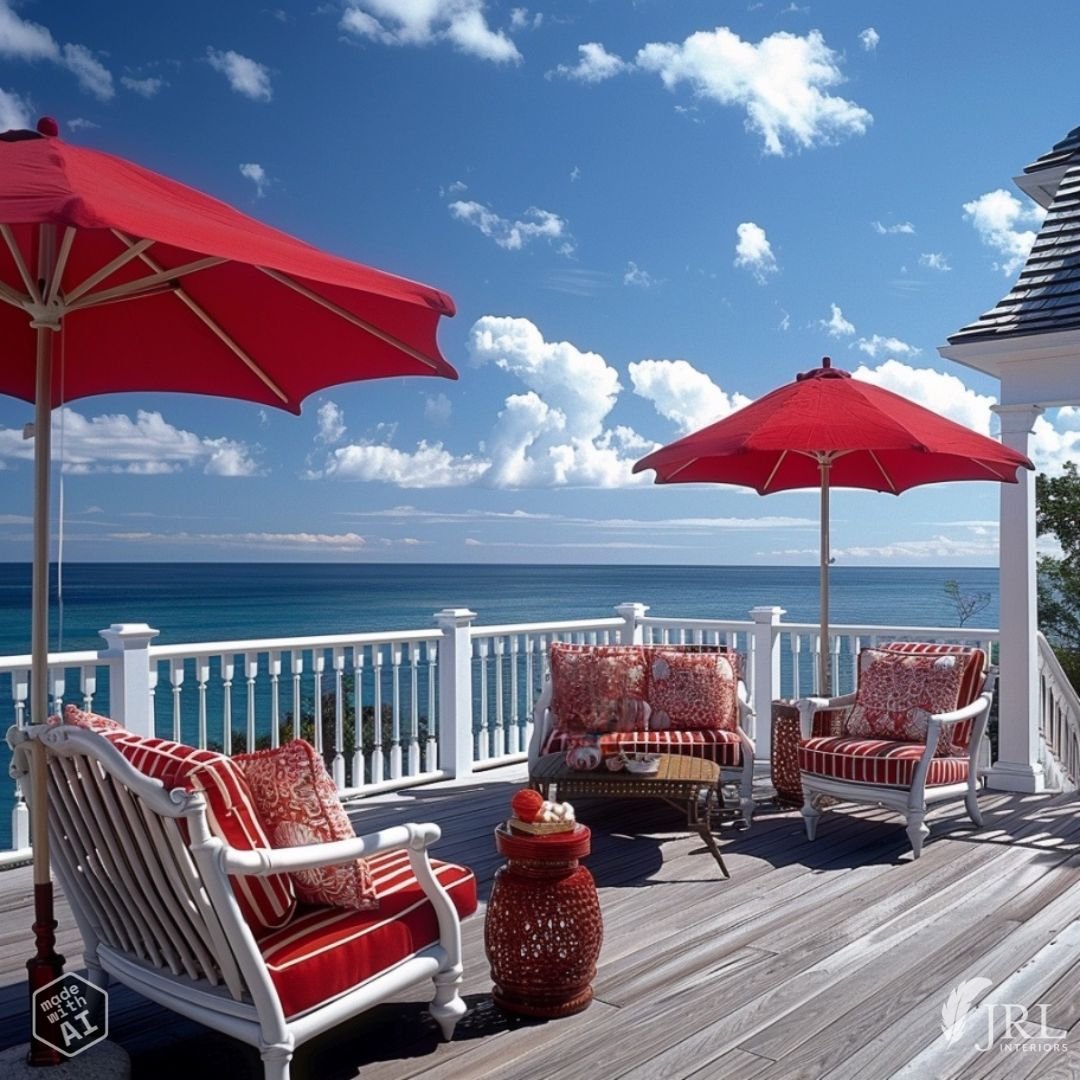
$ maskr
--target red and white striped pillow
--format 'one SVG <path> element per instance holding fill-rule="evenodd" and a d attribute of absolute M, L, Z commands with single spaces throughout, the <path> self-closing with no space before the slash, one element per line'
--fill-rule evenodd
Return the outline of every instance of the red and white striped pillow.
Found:
<path fill-rule="evenodd" d="M 274 847 L 291 847 L 353 838 L 355 833 L 337 795 L 337 791 L 321 757 L 311 744 L 300 738 L 279 747 L 233 757 L 250 785 L 256 811 Z M 295 872 L 290 875 L 298 898 L 305 903 L 359 909 L 378 907 L 378 899 L 367 862 L 361 858 L 348 864 L 334 865 Z"/>
<path fill-rule="evenodd" d="M 135 768 L 147 776 L 161 780 L 167 790 L 179 788 L 204 792 L 206 798 L 208 824 L 213 834 L 240 851 L 271 847 L 254 806 L 250 789 L 242 771 L 231 759 L 221 754 L 161 739 L 143 737 L 123 731 L 105 735 Z M 245 921 L 255 932 L 284 926 L 295 912 L 296 896 L 288 874 L 262 876 L 251 875 L 233 876 L 230 881 Z"/>

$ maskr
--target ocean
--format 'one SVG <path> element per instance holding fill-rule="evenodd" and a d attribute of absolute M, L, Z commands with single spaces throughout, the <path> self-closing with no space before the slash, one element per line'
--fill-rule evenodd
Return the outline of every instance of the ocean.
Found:
<path fill-rule="evenodd" d="M 433 613 L 445 607 L 467 607 L 477 613 L 477 625 L 611 616 L 617 603 L 640 601 L 656 616 L 746 619 L 752 606 L 780 605 L 789 621 L 814 621 L 818 615 L 818 567 L 696 566 L 617 566 L 402 564 L 73 563 L 64 566 L 62 620 L 54 592 L 50 621 L 52 649 L 92 649 L 103 645 L 97 631 L 115 622 L 146 622 L 160 631 L 159 644 L 433 627 Z M 998 568 L 834 566 L 831 571 L 831 622 L 837 623 L 958 626 L 956 609 L 943 592 L 946 580 L 955 579 L 964 593 L 988 593 L 989 603 L 968 625 L 998 626 Z M 30 652 L 30 565 L 0 563 L 0 656 Z"/>

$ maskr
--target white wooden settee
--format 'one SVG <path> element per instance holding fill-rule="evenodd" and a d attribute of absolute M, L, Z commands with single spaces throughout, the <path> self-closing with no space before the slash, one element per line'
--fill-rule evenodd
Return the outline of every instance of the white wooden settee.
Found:
<path fill-rule="evenodd" d="M 53 865 L 83 937 L 88 978 L 105 987 L 111 977 L 173 1011 L 259 1048 L 267 1080 L 287 1080 L 294 1047 L 418 982 L 433 979 L 436 993 L 429 1008 L 447 1040 L 466 1008 L 458 993 L 462 969 L 459 913 L 432 866 L 426 849 L 441 835 L 436 824 L 407 824 L 347 840 L 287 848 L 241 851 L 224 843 L 209 827 L 206 796 L 200 791 L 171 790 L 140 772 L 100 733 L 66 725 L 11 728 L 7 738 L 13 752 L 12 772 L 30 798 L 32 745 L 36 741 L 47 754 L 49 821 Z M 363 977 L 312 1008 L 289 1009 L 269 969 L 264 936 L 257 936 L 244 917 L 231 883 L 349 862 L 396 850 L 407 853 L 408 869 L 434 912 L 430 933 L 438 939 L 376 971 L 369 956 L 339 954 L 339 969 L 363 971 Z M 279 941 L 290 933 L 287 923 L 276 933 Z M 358 943 L 334 945 L 347 950 Z"/>

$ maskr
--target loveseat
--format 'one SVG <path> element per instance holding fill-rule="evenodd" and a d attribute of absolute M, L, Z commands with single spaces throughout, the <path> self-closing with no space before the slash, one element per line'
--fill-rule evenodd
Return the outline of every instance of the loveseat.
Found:
<path fill-rule="evenodd" d="M 533 733 L 528 752 L 530 765 L 546 754 L 571 752 L 583 745 L 596 747 L 601 768 L 625 753 L 670 753 L 708 758 L 721 766 L 721 782 L 737 785 L 742 817 L 749 825 L 753 810 L 754 745 L 747 732 L 754 716 L 742 677 L 741 656 L 720 646 L 636 645 L 579 645 L 553 641 L 549 654 L 549 675 L 534 708 Z"/>

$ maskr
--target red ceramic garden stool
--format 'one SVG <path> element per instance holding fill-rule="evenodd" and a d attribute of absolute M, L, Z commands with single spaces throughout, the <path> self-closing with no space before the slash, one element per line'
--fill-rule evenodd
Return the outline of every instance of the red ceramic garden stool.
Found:
<path fill-rule="evenodd" d="M 572 831 L 542 835 L 519 834 L 502 825 L 495 829 L 496 850 L 508 860 L 496 873 L 485 920 L 485 945 L 494 982 L 493 999 L 506 1012 L 548 1018 L 565 1016 L 585 1009 L 592 1000 L 592 984 L 602 940 L 602 920 L 593 875 L 577 861 L 590 852 L 590 829 L 579 824 Z"/>

